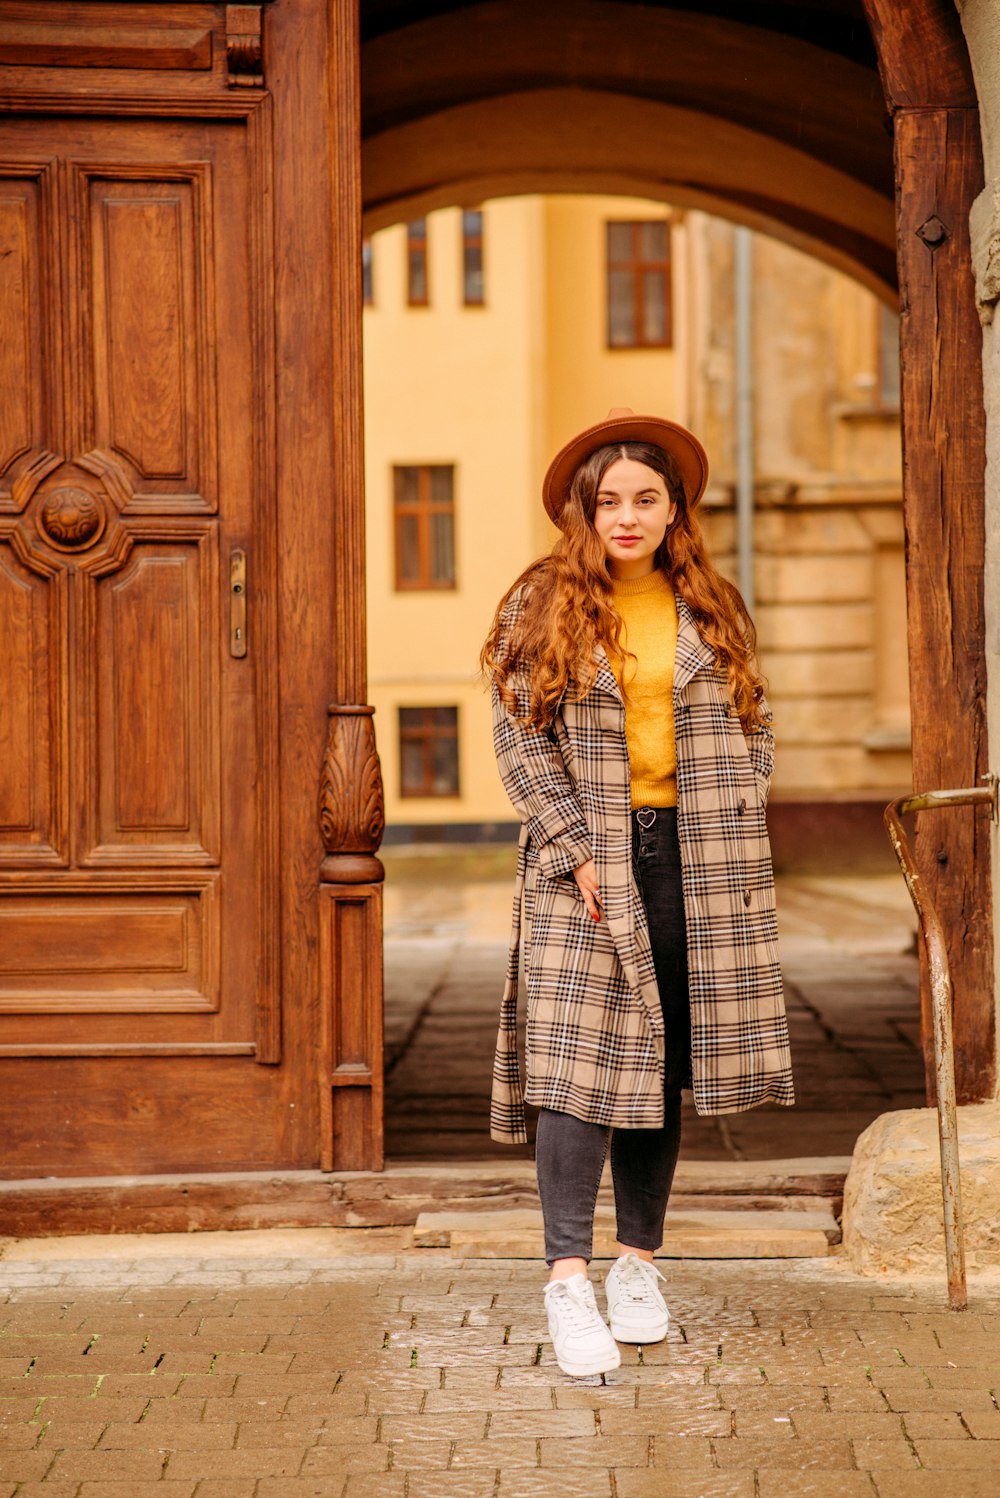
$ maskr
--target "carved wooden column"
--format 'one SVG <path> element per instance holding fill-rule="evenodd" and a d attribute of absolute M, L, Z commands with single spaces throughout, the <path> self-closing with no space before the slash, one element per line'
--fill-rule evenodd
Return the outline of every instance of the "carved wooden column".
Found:
<path fill-rule="evenodd" d="M 324 1169 L 380 1169 L 383 1163 L 382 982 L 382 866 L 376 855 L 384 829 L 382 785 L 370 707 L 363 705 L 367 693 L 362 369 L 359 21 L 356 0 L 328 0 L 329 40 L 326 57 L 330 96 L 335 101 L 336 128 L 330 137 L 330 185 L 335 235 L 331 290 L 334 379 L 329 413 L 335 438 L 333 470 L 334 535 L 332 600 L 334 609 L 333 693 L 320 793 L 320 824 L 326 853 L 320 873 L 321 1093 L 321 1164 Z"/>
<path fill-rule="evenodd" d="M 382 864 L 376 855 L 385 828 L 381 775 L 370 706 L 333 705 L 329 709 L 329 737 L 324 757 L 319 800 L 319 822 L 326 854 L 321 867 L 320 904 L 321 1042 L 321 1169 L 381 1169 L 383 1162 Z"/>

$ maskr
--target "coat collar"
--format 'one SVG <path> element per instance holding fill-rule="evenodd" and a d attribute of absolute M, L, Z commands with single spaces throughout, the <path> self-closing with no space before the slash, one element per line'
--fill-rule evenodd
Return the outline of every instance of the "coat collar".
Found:
<path fill-rule="evenodd" d="M 675 700 L 699 670 L 714 665 L 715 653 L 701 638 L 692 612 L 680 594 L 675 594 L 678 622 L 678 634 L 675 660 L 673 693 Z M 623 699 L 603 645 L 599 644 L 596 651 L 598 669 L 592 690 L 607 694 L 623 705 Z"/>
<path fill-rule="evenodd" d="M 691 610 L 681 595 L 677 593 L 676 598 L 678 618 L 678 635 L 675 661 L 673 694 L 676 699 L 697 672 L 703 668 L 713 666 L 716 658 L 713 649 L 702 640 Z"/>

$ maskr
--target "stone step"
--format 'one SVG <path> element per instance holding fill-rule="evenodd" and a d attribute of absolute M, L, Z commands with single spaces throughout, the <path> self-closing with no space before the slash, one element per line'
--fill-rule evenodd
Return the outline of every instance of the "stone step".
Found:
<path fill-rule="evenodd" d="M 421 1213 L 538 1208 L 534 1166 L 530 1160 L 504 1160 L 442 1165 L 431 1160 L 392 1164 L 380 1172 L 242 1172 L 195 1175 L 10 1180 L 0 1182 L 0 1235 L 23 1237 L 116 1232 L 126 1233 L 281 1227 L 379 1227 L 413 1225 Z M 671 1212 L 752 1210 L 767 1215 L 803 1215 L 817 1209 L 839 1214 L 850 1157 L 829 1156 L 749 1161 L 679 1161 L 671 1198 Z M 609 1170 L 598 1195 L 602 1207 L 613 1201 Z"/>
<path fill-rule="evenodd" d="M 760 1211 L 733 1209 L 722 1211 L 668 1211 L 660 1257 L 686 1259 L 810 1258 L 827 1256 L 840 1238 L 840 1227 L 830 1211 Z M 482 1258 L 544 1258 L 542 1215 L 539 1210 L 519 1208 L 496 1210 L 420 1212 L 414 1231 L 414 1247 L 447 1248 L 456 1256 Z M 595 1212 L 594 1255 L 597 1259 L 617 1256 L 614 1209 L 599 1206 Z"/>

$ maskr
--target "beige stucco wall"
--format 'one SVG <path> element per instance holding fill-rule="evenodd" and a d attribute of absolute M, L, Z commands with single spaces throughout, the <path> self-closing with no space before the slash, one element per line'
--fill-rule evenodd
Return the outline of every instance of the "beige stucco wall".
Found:
<path fill-rule="evenodd" d="M 364 313 L 368 594 L 370 693 L 382 761 L 388 822 L 508 820 L 511 814 L 489 752 L 489 704 L 475 676 L 478 650 L 501 592 L 538 550 L 536 493 L 546 444 L 538 396 L 544 351 L 543 290 L 538 279 L 543 206 L 538 200 L 519 199 L 490 204 L 486 251 L 487 305 L 471 310 L 461 304 L 461 213 L 446 209 L 428 217 L 430 306 L 418 310 L 405 307 L 405 229 L 400 225 L 379 233 L 374 250 L 375 304 Z M 396 592 L 393 573 L 392 464 L 455 463 L 457 587 L 443 592 Z M 396 711 L 399 706 L 454 705 L 459 706 L 460 798 L 400 799 Z"/>

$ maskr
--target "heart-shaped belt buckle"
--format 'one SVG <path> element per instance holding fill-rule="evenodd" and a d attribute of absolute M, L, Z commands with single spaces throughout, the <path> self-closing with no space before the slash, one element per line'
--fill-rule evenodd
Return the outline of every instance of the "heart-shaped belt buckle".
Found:
<path fill-rule="evenodd" d="M 656 813 L 655 809 L 648 807 L 642 807 L 636 811 L 636 817 L 640 827 L 644 830 L 648 830 L 652 826 L 656 819 Z"/>

